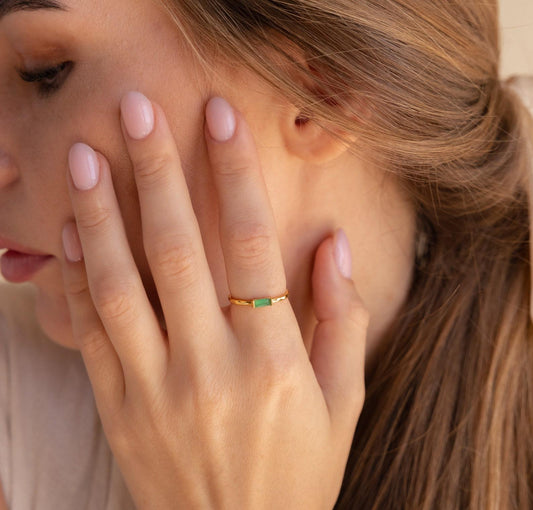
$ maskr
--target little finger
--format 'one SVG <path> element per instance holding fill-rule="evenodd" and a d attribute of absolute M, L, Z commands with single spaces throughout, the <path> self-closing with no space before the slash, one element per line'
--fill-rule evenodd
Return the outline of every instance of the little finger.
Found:
<path fill-rule="evenodd" d="M 118 409 L 122 403 L 124 395 L 124 377 L 122 367 L 117 354 L 104 328 L 96 311 L 90 295 L 86 273 L 82 257 L 81 246 L 75 223 L 68 223 L 63 229 L 63 242 L 65 254 L 65 259 L 62 265 L 62 271 L 66 298 L 69 308 L 73 335 L 83 357 L 101 416 L 106 416 L 110 411 Z"/>

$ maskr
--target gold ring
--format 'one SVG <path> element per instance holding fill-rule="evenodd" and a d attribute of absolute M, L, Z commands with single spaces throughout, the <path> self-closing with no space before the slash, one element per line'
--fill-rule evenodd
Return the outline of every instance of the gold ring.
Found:
<path fill-rule="evenodd" d="M 255 308 L 261 308 L 263 307 L 272 306 L 276 303 L 280 302 L 287 299 L 289 295 L 288 289 L 285 293 L 280 296 L 274 297 L 259 298 L 248 300 L 240 299 L 228 296 L 229 302 L 236 305 L 245 306 L 249 306 Z"/>

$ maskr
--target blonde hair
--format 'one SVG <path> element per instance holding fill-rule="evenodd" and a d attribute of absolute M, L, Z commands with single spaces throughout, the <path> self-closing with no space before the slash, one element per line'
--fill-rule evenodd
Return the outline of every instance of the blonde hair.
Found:
<path fill-rule="evenodd" d="M 337 508 L 371 509 L 397 508 L 420 509 L 523 509 L 533 507 L 533 340 L 529 315 L 530 288 L 528 193 L 529 166 L 525 109 L 498 79 L 499 49 L 496 1 L 430 0 L 162 0 L 202 58 L 220 54 L 259 73 L 312 119 L 354 136 L 355 149 L 374 156 L 383 168 L 396 174 L 418 213 L 420 244 L 412 286 L 403 308 L 386 336 L 384 349 L 375 373 L 367 375 L 367 400 L 358 424 Z M 302 52 L 303 61 L 287 49 L 287 41 Z"/>

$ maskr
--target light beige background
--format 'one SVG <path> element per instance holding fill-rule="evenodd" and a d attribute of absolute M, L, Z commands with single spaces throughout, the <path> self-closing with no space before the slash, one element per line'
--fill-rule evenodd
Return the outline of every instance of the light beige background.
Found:
<path fill-rule="evenodd" d="M 500 0 L 500 11 L 502 42 L 502 63 L 501 72 L 503 78 L 514 74 L 528 74 L 533 76 L 533 0 Z"/>
<path fill-rule="evenodd" d="M 526 74 L 533 75 L 533 0 L 500 0 L 500 15 L 502 31 L 502 65 L 501 72 L 503 78 L 513 74 Z"/>

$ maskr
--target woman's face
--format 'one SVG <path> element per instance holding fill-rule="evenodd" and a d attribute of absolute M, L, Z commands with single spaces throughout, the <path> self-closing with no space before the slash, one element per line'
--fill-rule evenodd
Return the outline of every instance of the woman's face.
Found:
<path fill-rule="evenodd" d="M 153 305 L 159 306 L 142 247 L 139 209 L 133 174 L 120 127 L 119 101 L 127 91 L 140 91 L 163 107 L 174 133 L 220 303 L 227 303 L 228 292 L 218 232 L 217 202 L 204 141 L 204 107 L 210 96 L 222 95 L 244 114 L 255 136 L 269 194 L 276 217 L 292 303 L 305 339 L 312 337 L 313 324 L 310 279 L 315 247 L 336 227 L 343 226 L 358 254 L 354 262 L 354 279 L 375 321 L 370 323 L 369 342 L 384 330 L 405 297 L 410 282 L 414 220 L 412 211 L 395 184 L 385 180 L 384 173 L 359 166 L 351 155 L 336 156 L 333 164 L 308 163 L 306 154 L 325 157 L 331 144 L 309 142 L 302 148 L 301 131 L 294 132 L 294 111 L 281 96 L 250 73 L 221 66 L 205 71 L 164 9 L 154 0 L 0 0 L 0 248 L 50 255 L 41 270 L 24 276 L 37 287 L 37 311 L 40 324 L 51 339 L 74 348 L 60 266 L 64 257 L 61 239 L 62 228 L 73 216 L 67 188 L 68 154 L 73 143 L 84 142 L 103 154 L 110 161 L 115 186 L 132 249 Z"/>
<path fill-rule="evenodd" d="M 67 190 L 67 158 L 70 147 L 76 142 L 85 142 L 104 154 L 111 163 L 118 197 L 125 219 L 132 247 L 149 291 L 153 294 L 141 245 L 138 206 L 131 167 L 120 128 L 119 101 L 126 91 L 138 90 L 162 105 L 171 121 L 195 204 L 213 204 L 212 193 L 203 144 L 203 110 L 211 85 L 196 65 L 167 14 L 151 0 L 61 0 L 60 8 L 22 9 L 20 1 L 0 0 L 0 123 L 0 229 L 1 247 L 41 253 L 52 256 L 43 268 L 29 277 L 38 289 L 37 305 L 40 322 L 50 336 L 64 344 L 71 345 L 69 317 L 63 292 L 60 261 L 64 258 L 61 240 L 62 226 L 73 216 Z M 213 207 L 203 207 L 197 212 L 205 232 L 216 227 Z M 37 72 L 67 63 L 41 81 L 26 82 Z M 31 1 L 32 7 L 54 3 Z"/>

